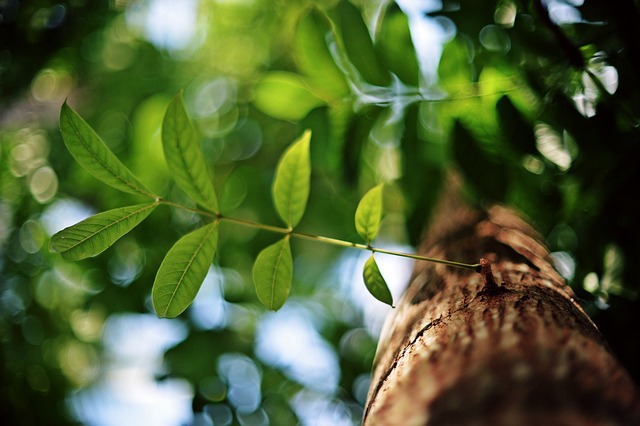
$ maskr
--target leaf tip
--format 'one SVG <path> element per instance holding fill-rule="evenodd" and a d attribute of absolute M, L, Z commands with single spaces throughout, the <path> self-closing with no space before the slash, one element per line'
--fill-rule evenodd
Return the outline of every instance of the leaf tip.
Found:
<path fill-rule="evenodd" d="M 306 140 L 304 141 L 310 142 L 312 134 L 312 130 L 310 129 L 306 129 L 303 133 L 301 139 Z"/>

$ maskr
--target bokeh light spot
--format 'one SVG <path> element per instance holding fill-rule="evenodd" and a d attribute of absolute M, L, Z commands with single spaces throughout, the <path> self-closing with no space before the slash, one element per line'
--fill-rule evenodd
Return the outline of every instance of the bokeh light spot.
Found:
<path fill-rule="evenodd" d="M 236 409 L 238 413 L 254 413 L 258 408 L 261 401 L 261 376 L 259 371 L 253 360 L 244 355 L 235 353 L 222 354 L 218 361 L 218 374 L 228 383 L 228 393 L 227 397 L 229 401 Z"/>
<path fill-rule="evenodd" d="M 26 373 L 26 379 L 28 384 L 32 389 L 36 391 L 45 393 L 49 391 L 51 385 L 50 380 L 45 369 L 39 365 L 33 365 L 27 366 Z"/>
<path fill-rule="evenodd" d="M 22 322 L 21 326 L 22 334 L 26 341 L 33 345 L 39 345 L 43 342 L 45 335 L 44 327 L 42 323 L 38 317 L 30 315 L 25 317 Z"/>
<path fill-rule="evenodd" d="M 33 254 L 39 251 L 43 245 L 46 237 L 43 228 L 40 223 L 34 220 L 28 220 L 20 227 L 19 239 L 22 249 L 28 253 Z"/>
<path fill-rule="evenodd" d="M 491 24 L 483 27 L 479 34 L 479 40 L 483 47 L 492 52 L 506 54 L 511 48 L 511 41 L 506 31 L 500 26 Z"/>
<path fill-rule="evenodd" d="M 71 77 L 66 71 L 49 68 L 45 68 L 38 73 L 32 82 L 31 87 L 31 94 L 37 102 L 54 102 L 64 99 L 70 93 L 72 86 L 72 81 Z"/>
<path fill-rule="evenodd" d="M 29 187 L 34 199 L 40 203 L 45 203 L 51 200 L 57 192 L 58 188 L 58 179 L 54 170 L 49 166 L 43 166 L 34 172 L 30 179 Z"/>
<path fill-rule="evenodd" d="M 99 359 L 95 348 L 88 344 L 76 341 L 70 340 L 63 346 L 58 354 L 59 362 L 61 368 L 66 377 L 77 386 L 85 386 L 97 377 L 99 372 Z"/>
<path fill-rule="evenodd" d="M 227 392 L 227 387 L 224 383 L 220 378 L 213 376 L 209 376 L 211 377 L 206 377 L 201 380 L 199 388 L 201 394 L 207 399 L 213 402 L 219 402 L 224 400 L 226 396 Z"/>
<path fill-rule="evenodd" d="M 213 422 L 214 425 L 227 426 L 231 425 L 233 421 L 233 415 L 232 411 L 230 407 L 224 404 L 209 404 L 204 407 L 204 411 L 209 417 Z"/>

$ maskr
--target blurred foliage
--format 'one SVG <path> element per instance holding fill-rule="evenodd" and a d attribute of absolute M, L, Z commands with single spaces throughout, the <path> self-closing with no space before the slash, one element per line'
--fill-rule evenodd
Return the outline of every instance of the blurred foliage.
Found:
<path fill-rule="evenodd" d="M 114 355 L 108 332 L 122 315 L 151 313 L 150 290 L 158 265 L 173 242 L 200 223 L 194 216 L 160 207 L 131 234 L 98 257 L 72 264 L 47 251 L 50 234 L 91 213 L 139 202 L 138 198 L 107 188 L 79 167 L 64 149 L 57 127 L 59 109 L 65 99 L 98 131 L 108 145 L 154 192 L 187 203 L 171 182 L 160 144 L 160 125 L 170 99 L 180 88 L 201 136 L 207 162 L 214 174 L 222 211 L 265 223 L 279 222 L 269 196 L 274 167 L 285 146 L 306 128 L 312 129 L 312 189 L 301 231 L 357 241 L 352 219 L 357 202 L 366 189 L 384 181 L 386 213 L 379 238 L 398 244 L 418 244 L 443 181 L 452 168 L 464 176 L 466 196 L 479 206 L 498 201 L 520 209 L 546 238 L 560 269 L 629 372 L 640 380 L 640 343 L 628 334 L 639 322 L 638 281 L 632 266 L 640 263 L 639 234 L 633 188 L 639 184 L 640 51 L 640 20 L 637 1 L 621 0 L 613 5 L 602 0 L 554 1 L 444 1 L 441 8 L 413 14 L 404 2 L 291 1 L 182 2 L 173 9 L 160 0 L 120 1 L 20 2 L 11 0 L 0 3 L 0 388 L 2 419 L 9 424 L 73 424 L 82 420 L 76 396 L 88 394 L 112 375 Z M 367 312 L 380 303 L 371 298 L 360 306 L 341 282 L 350 280 L 350 261 L 342 250 L 296 241 L 296 269 L 290 302 L 275 317 L 262 311 L 251 283 L 251 266 L 260 249 L 275 241 L 271 235 L 230 226 L 220 229 L 220 246 L 208 291 L 172 326 L 185 328 L 185 335 L 164 345 L 150 380 L 161 386 L 182 377 L 190 385 L 195 425 L 215 418 L 223 424 L 294 424 L 306 415 L 334 414 L 333 424 L 358 424 L 377 337 Z M 269 354 L 264 332 L 280 314 L 287 325 L 308 324 L 315 340 L 270 334 L 272 341 L 283 339 L 293 355 L 301 344 L 335 357 L 339 370 L 335 389 L 317 384 L 330 382 L 330 368 L 305 364 L 307 373 L 320 372 L 314 382 Z M 444 44 L 440 58 L 424 58 L 416 26 L 427 23 Z M 250 413 L 239 396 L 257 395 L 258 403 Z M 438 78 L 428 69 L 435 61 Z"/>

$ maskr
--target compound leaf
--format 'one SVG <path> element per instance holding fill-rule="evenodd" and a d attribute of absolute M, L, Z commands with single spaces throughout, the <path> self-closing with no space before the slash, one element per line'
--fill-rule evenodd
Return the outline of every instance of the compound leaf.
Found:
<path fill-rule="evenodd" d="M 154 202 L 150 204 L 142 204 L 118 208 L 97 214 L 88 218 L 53 235 L 50 244 L 51 249 L 61 254 L 63 258 L 70 260 L 79 260 L 99 254 L 115 243 L 120 238 L 130 231 L 149 215 L 159 204 Z"/>
<path fill-rule="evenodd" d="M 311 169 L 309 151 L 311 132 L 308 130 L 288 148 L 282 156 L 277 167 L 273 188 L 273 198 L 276 209 L 281 219 L 286 223 L 289 228 L 295 227 L 301 219 L 305 211 L 310 189 L 310 181 Z"/>
<path fill-rule="evenodd" d="M 139 194 L 153 198 L 158 198 L 144 185 L 138 179 L 114 154 L 90 126 L 65 102 L 62 106 L 60 116 L 60 128 L 64 143 L 69 151 L 78 163 L 99 180 L 121 191 L 134 194 Z"/>
<path fill-rule="evenodd" d="M 216 212 L 219 210 L 217 198 L 212 183 L 196 133 L 194 126 L 187 113 L 184 105 L 182 93 L 178 93 L 169 104 L 162 126 L 162 140 L 164 153 L 170 170 L 180 188 L 190 197 L 199 204 Z"/>
<path fill-rule="evenodd" d="M 376 237 L 379 230 L 382 216 L 383 198 L 383 184 L 380 184 L 369 190 L 363 197 L 359 203 L 355 215 L 355 224 L 358 234 L 369 243 Z"/>
<path fill-rule="evenodd" d="M 393 306 L 393 301 L 391 293 L 384 279 L 372 254 L 365 264 L 363 272 L 363 276 L 365 284 L 368 290 L 375 298 L 388 305 Z"/>
<path fill-rule="evenodd" d="M 254 283 L 258 297 L 265 307 L 275 311 L 282 307 L 288 297 L 291 286 L 293 271 L 293 264 L 289 238 L 288 236 L 262 250 L 256 259 L 253 270 L 253 277 Z"/>
<path fill-rule="evenodd" d="M 152 297 L 154 309 L 159 317 L 167 317 L 172 318 L 178 316 L 191 304 L 199 290 L 207 274 L 209 267 L 213 261 L 217 247 L 218 238 L 217 221 L 193 231 L 180 238 L 169 251 L 165 257 L 157 273 L 152 290 Z"/>

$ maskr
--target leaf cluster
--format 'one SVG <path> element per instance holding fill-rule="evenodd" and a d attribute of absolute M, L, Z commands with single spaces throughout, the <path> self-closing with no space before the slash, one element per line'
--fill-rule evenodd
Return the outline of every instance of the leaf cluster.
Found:
<path fill-rule="evenodd" d="M 306 210 L 311 184 L 310 144 L 312 132 L 306 131 L 283 153 L 277 166 L 272 189 L 272 196 L 276 211 L 287 228 L 272 227 L 224 216 L 220 211 L 214 187 L 192 122 L 185 108 L 182 93 L 178 93 L 168 106 L 162 126 L 162 142 L 169 169 L 179 188 L 202 208 L 193 211 L 207 218 L 209 222 L 181 237 L 170 249 L 159 267 L 152 288 L 153 306 L 158 316 L 171 318 L 180 315 L 194 300 L 214 259 L 218 246 L 218 229 L 220 222 L 226 220 L 284 234 L 281 239 L 262 250 L 257 256 L 253 270 L 253 278 L 258 299 L 270 310 L 279 310 L 288 298 L 293 278 L 293 261 L 290 241 L 292 236 L 302 236 L 327 242 L 332 239 L 295 233 L 294 229 L 300 222 Z M 187 209 L 188 207 L 169 201 L 150 191 L 110 150 L 97 134 L 66 102 L 61 108 L 60 125 L 65 144 L 76 161 L 102 182 L 119 190 L 152 199 L 148 203 L 122 207 L 99 213 L 61 231 L 53 236 L 50 243 L 51 248 L 67 260 L 79 260 L 100 254 L 139 224 L 161 204 Z M 382 211 L 382 184 L 366 193 L 356 209 L 355 222 L 357 231 L 366 242 L 367 246 L 334 240 L 344 245 L 375 250 L 370 244 L 377 234 L 381 223 Z M 374 297 L 388 304 L 392 303 L 391 295 L 373 257 L 373 252 L 364 269 L 365 284 Z"/>

